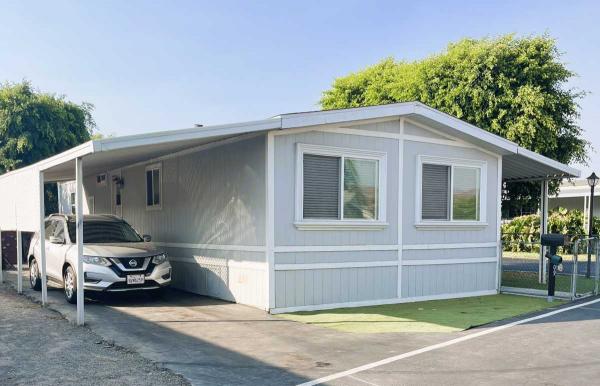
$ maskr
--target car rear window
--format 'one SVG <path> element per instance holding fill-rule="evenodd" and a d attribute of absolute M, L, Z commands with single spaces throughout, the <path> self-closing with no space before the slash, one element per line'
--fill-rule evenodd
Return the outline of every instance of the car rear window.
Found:
<path fill-rule="evenodd" d="M 123 221 L 84 221 L 83 232 L 83 242 L 89 244 L 102 243 L 142 242 L 143 240 L 137 233 L 129 224 Z M 68 221 L 68 227 L 69 235 L 72 242 L 76 243 L 76 223 L 73 221 Z"/>

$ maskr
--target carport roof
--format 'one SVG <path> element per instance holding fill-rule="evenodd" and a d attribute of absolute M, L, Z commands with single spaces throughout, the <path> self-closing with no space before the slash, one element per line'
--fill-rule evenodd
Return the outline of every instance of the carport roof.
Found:
<path fill-rule="evenodd" d="M 264 120 L 230 124 L 200 127 L 94 140 L 81 145 L 27 167 L 7 173 L 0 178 L 32 168 L 45 172 L 45 179 L 49 181 L 73 179 L 75 158 L 85 157 L 84 166 L 85 175 L 89 175 L 164 156 L 235 137 L 274 130 L 284 130 L 302 127 L 339 125 L 343 123 L 358 123 L 378 119 L 392 119 L 396 117 L 405 116 L 458 139 L 466 141 L 503 157 L 503 176 L 505 180 L 562 178 L 580 176 L 579 170 L 518 146 L 517 144 L 418 102 L 393 103 L 392 104 L 357 108 L 284 114 Z"/>

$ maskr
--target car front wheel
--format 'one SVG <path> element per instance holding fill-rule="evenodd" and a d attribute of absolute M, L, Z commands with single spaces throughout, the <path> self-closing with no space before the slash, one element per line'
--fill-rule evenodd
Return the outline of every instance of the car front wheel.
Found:
<path fill-rule="evenodd" d="M 30 286 L 33 290 L 38 291 L 42 290 L 41 289 L 41 278 L 37 261 L 34 257 L 30 262 L 29 269 L 29 276 Z"/>
<path fill-rule="evenodd" d="M 64 290 L 65 298 L 69 303 L 74 304 L 77 302 L 77 298 L 76 275 L 72 267 L 68 266 L 65 271 L 63 276 Z"/>

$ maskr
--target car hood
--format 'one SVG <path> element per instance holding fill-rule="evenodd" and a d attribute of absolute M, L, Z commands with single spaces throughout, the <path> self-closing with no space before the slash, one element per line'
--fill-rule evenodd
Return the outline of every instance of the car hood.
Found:
<path fill-rule="evenodd" d="M 142 242 L 138 242 L 136 243 L 113 243 L 91 244 L 84 244 L 84 255 L 108 257 L 136 257 L 151 256 L 165 252 L 158 249 L 152 243 Z"/>

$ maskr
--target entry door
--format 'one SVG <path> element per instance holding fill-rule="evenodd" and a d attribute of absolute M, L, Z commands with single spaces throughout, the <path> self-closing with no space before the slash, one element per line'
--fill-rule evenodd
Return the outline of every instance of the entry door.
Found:
<path fill-rule="evenodd" d="M 116 170 L 109 173 L 109 178 L 111 189 L 111 213 L 119 217 L 122 217 L 122 184 L 120 183 L 121 179 L 121 170 Z"/>

